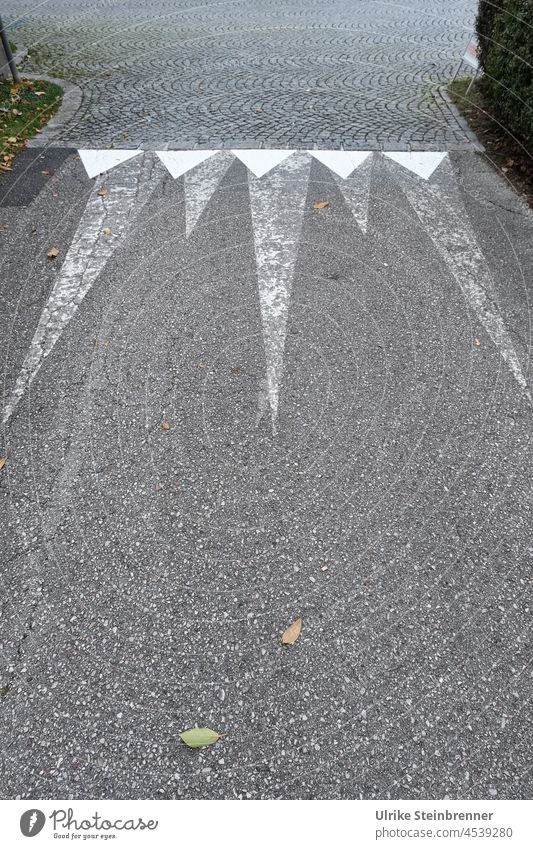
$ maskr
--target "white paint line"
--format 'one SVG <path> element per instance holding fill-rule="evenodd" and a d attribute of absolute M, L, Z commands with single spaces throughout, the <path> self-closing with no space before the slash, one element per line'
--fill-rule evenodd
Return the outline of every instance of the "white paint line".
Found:
<path fill-rule="evenodd" d="M 194 150 L 190 151 L 156 151 L 157 156 L 170 173 L 173 178 L 178 178 L 204 161 L 212 156 L 217 151 L 213 150 Z"/>
<path fill-rule="evenodd" d="M 346 203 L 363 233 L 367 232 L 369 202 L 370 194 L 370 190 L 374 161 L 373 156 L 368 156 L 352 175 L 350 178 L 334 178 L 336 182 L 339 186 Z"/>
<path fill-rule="evenodd" d="M 263 328 L 266 362 L 266 390 L 271 410 L 273 432 L 275 433 L 279 402 L 279 395 L 283 372 L 283 361 L 287 322 L 294 270 L 305 207 L 311 159 L 303 152 L 297 153 L 282 164 L 266 178 L 262 179 L 249 175 L 249 186 L 258 280 L 259 296 Z"/>
<path fill-rule="evenodd" d="M 447 152 L 385 152 L 384 156 L 394 161 L 406 169 L 414 173 L 425 180 L 429 178 L 447 155 Z"/>
<path fill-rule="evenodd" d="M 114 150 L 98 149 L 94 150 L 80 149 L 78 153 L 87 173 L 90 179 L 104 173 L 122 163 L 129 160 L 143 152 L 139 149 L 133 150 Z"/>
<path fill-rule="evenodd" d="M 459 192 L 449 160 L 431 184 L 425 185 L 406 174 L 398 175 L 400 185 L 414 210 L 467 300 L 508 366 L 518 384 L 524 391 L 527 398 L 531 402 L 531 395 L 512 341 L 500 313 L 489 269 L 478 243 Z"/>
<path fill-rule="evenodd" d="M 41 315 L 36 331 L 7 405 L 4 411 L 3 422 L 7 422 L 25 391 L 37 373 L 103 268 L 131 223 L 140 188 L 147 182 L 153 188 L 149 175 L 141 179 L 144 157 L 132 165 L 99 179 L 91 189 L 90 196 L 73 239 Z M 109 191 L 103 198 L 97 192 L 104 184 Z M 105 236 L 102 231 L 104 227 L 109 227 L 111 235 Z"/>
<path fill-rule="evenodd" d="M 232 150 L 232 152 L 257 178 L 261 177 L 293 154 L 294 150 L 275 150 L 266 149 L 262 150 Z"/>
<path fill-rule="evenodd" d="M 345 180 L 349 175 L 371 156 L 371 151 L 343 151 L 309 150 L 308 153 L 338 175 L 338 176 Z"/>
<path fill-rule="evenodd" d="M 228 168 L 235 159 L 229 151 L 218 151 L 210 158 L 200 164 L 184 177 L 186 215 L 186 235 L 189 236 L 219 185 Z"/>

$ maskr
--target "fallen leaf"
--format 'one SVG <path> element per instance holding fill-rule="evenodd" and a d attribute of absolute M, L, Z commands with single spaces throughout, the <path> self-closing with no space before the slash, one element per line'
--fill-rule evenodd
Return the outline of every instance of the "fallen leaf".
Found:
<path fill-rule="evenodd" d="M 7 458 L 5 457 L 0 457 L 0 470 L 3 469 L 6 464 L 7 460 Z"/>
<path fill-rule="evenodd" d="M 476 347 L 480 347 L 481 343 L 480 339 L 476 337 L 474 339 L 474 344 Z"/>
<path fill-rule="evenodd" d="M 327 571 L 329 567 L 327 566 L 329 565 L 325 564 L 321 566 L 321 571 Z"/>
<path fill-rule="evenodd" d="M 112 233 L 111 229 L 107 226 L 103 228 L 102 232 L 104 236 L 110 236 Z"/>
<path fill-rule="evenodd" d="M 51 172 L 44 170 L 42 172 L 41 170 L 41 175 L 44 176 L 49 176 Z"/>
<path fill-rule="evenodd" d="M 162 421 L 161 424 L 161 428 L 166 431 L 170 430 L 170 423 L 169 425 L 168 421 Z"/>
<path fill-rule="evenodd" d="M 23 114 L 22 111 L 21 111 L 17 109 L 12 109 L 12 114 L 19 116 Z M 7 111 L 9 110 L 4 110 Z"/>
<path fill-rule="evenodd" d="M 211 729 L 206 727 L 199 728 L 195 727 L 179 733 L 179 735 L 182 741 L 190 748 L 200 748 L 212 745 L 223 736 Z"/>
<path fill-rule="evenodd" d="M 42 91 L 36 91 L 33 93 L 37 96 L 42 97 L 40 96 L 45 96 L 46 92 Z"/>
<path fill-rule="evenodd" d="M 322 202 L 317 202 L 313 204 L 313 208 L 316 209 L 324 209 L 328 207 L 329 207 L 329 201 L 320 201 Z"/>
<path fill-rule="evenodd" d="M 96 194 L 99 196 L 104 197 L 108 195 L 109 194 L 109 190 L 105 187 L 103 187 L 99 189 Z"/>
<path fill-rule="evenodd" d="M 285 645 L 293 645 L 299 637 L 301 632 L 302 624 L 302 617 L 299 617 L 285 630 L 282 636 L 282 643 Z"/>
<path fill-rule="evenodd" d="M 53 259 L 57 257 L 59 254 L 59 250 L 56 248 L 52 248 L 47 252 L 47 256 L 49 259 Z"/>
<path fill-rule="evenodd" d="M 16 144 L 18 141 L 17 137 L 15 137 L 11 136 L 13 137 L 8 137 L 7 141 L 11 144 Z"/>

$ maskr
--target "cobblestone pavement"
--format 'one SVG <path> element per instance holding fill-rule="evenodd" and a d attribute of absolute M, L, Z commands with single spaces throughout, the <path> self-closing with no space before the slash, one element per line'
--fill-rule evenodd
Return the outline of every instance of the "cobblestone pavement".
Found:
<path fill-rule="evenodd" d="M 36 4 L 33 0 L 6 0 L 3 10 L 6 21 L 12 24 L 12 38 L 30 48 L 31 68 L 78 82 L 82 89 L 81 103 L 55 140 L 81 145 L 147 145 L 176 147 L 211 146 L 285 146 L 405 149 L 458 148 L 472 145 L 466 130 L 439 93 L 439 86 L 452 75 L 473 27 L 476 0 L 451 0 L 446 4 L 428 0 L 414 0 L 408 3 L 300 0 L 233 0 L 201 4 L 187 0 L 126 0 L 117 5 L 108 0 L 86 3 L 58 0 Z"/>

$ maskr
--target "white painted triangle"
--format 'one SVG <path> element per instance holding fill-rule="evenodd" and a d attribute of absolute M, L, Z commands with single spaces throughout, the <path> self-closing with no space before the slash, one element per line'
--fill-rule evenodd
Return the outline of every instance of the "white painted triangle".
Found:
<path fill-rule="evenodd" d="M 134 163 L 130 169 L 101 177 L 96 181 L 71 243 L 42 312 L 40 319 L 14 388 L 4 411 L 3 422 L 7 422 L 25 391 L 31 383 L 85 297 L 134 219 L 135 210 L 145 189 L 149 192 L 154 186 L 152 168 L 144 166 L 144 158 Z M 98 190 L 104 185 L 110 190 L 103 196 L 98 195 Z M 103 234 L 104 227 L 110 229 L 111 235 Z"/>
<path fill-rule="evenodd" d="M 367 159 L 371 155 L 371 151 L 342 151 L 320 150 L 309 150 L 308 153 L 342 178 L 345 179 Z"/>
<path fill-rule="evenodd" d="M 294 150 L 277 150 L 267 149 L 261 150 L 232 150 L 232 152 L 256 177 L 260 178 L 293 154 Z"/>
<path fill-rule="evenodd" d="M 267 177 L 262 179 L 249 175 L 249 187 L 259 292 L 266 360 L 266 392 L 271 411 L 273 432 L 276 432 L 280 388 L 283 374 L 283 363 L 288 313 L 295 265 L 304 213 L 311 160 L 305 152 L 298 152 L 281 165 Z"/>
<path fill-rule="evenodd" d="M 133 150 L 107 149 L 97 149 L 93 150 L 83 149 L 79 149 L 78 154 L 90 179 L 106 172 L 118 165 L 138 155 L 142 152 L 140 149 Z"/>
<path fill-rule="evenodd" d="M 411 171 L 420 177 L 426 180 L 429 178 L 447 155 L 447 152 L 384 152 L 385 156 L 394 161 L 406 169 Z"/>
<path fill-rule="evenodd" d="M 499 310 L 491 274 L 464 205 L 449 159 L 431 183 L 426 185 L 406 174 L 397 174 L 398 182 L 421 223 L 462 292 L 465 298 L 497 348 L 528 400 L 532 402 L 531 394 L 512 340 Z"/>
<path fill-rule="evenodd" d="M 218 151 L 211 157 L 203 161 L 194 169 L 185 175 L 184 181 L 185 195 L 185 209 L 186 235 L 189 236 L 219 185 L 228 168 L 234 160 L 232 154 L 228 151 Z"/>
<path fill-rule="evenodd" d="M 156 151 L 157 156 L 170 173 L 173 178 L 178 178 L 204 161 L 212 156 L 217 151 L 211 150 L 186 150 L 182 151 Z"/>
<path fill-rule="evenodd" d="M 339 187 L 347 205 L 363 233 L 367 232 L 369 202 L 370 196 L 370 190 L 373 168 L 373 156 L 367 156 L 352 174 L 349 178 L 333 177 Z"/>

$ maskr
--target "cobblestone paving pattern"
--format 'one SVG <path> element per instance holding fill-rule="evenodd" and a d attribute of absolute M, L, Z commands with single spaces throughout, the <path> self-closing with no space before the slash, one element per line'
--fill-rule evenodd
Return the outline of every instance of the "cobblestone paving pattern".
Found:
<path fill-rule="evenodd" d="M 36 4 L 33 0 L 7 0 L 2 11 L 15 41 L 30 48 L 30 68 L 78 82 L 84 91 L 80 107 L 58 136 L 61 141 L 81 145 L 153 145 L 158 147 L 227 146 L 281 146 L 413 149 L 470 147 L 472 141 L 439 93 L 439 86 L 452 76 L 473 27 L 475 0 L 453 0 L 441 4 L 432 0 L 413 0 L 409 3 L 299 0 L 238 0 L 200 4 L 191 0 L 126 0 L 119 4 L 106 0 L 89 3 L 57 0 Z"/>

